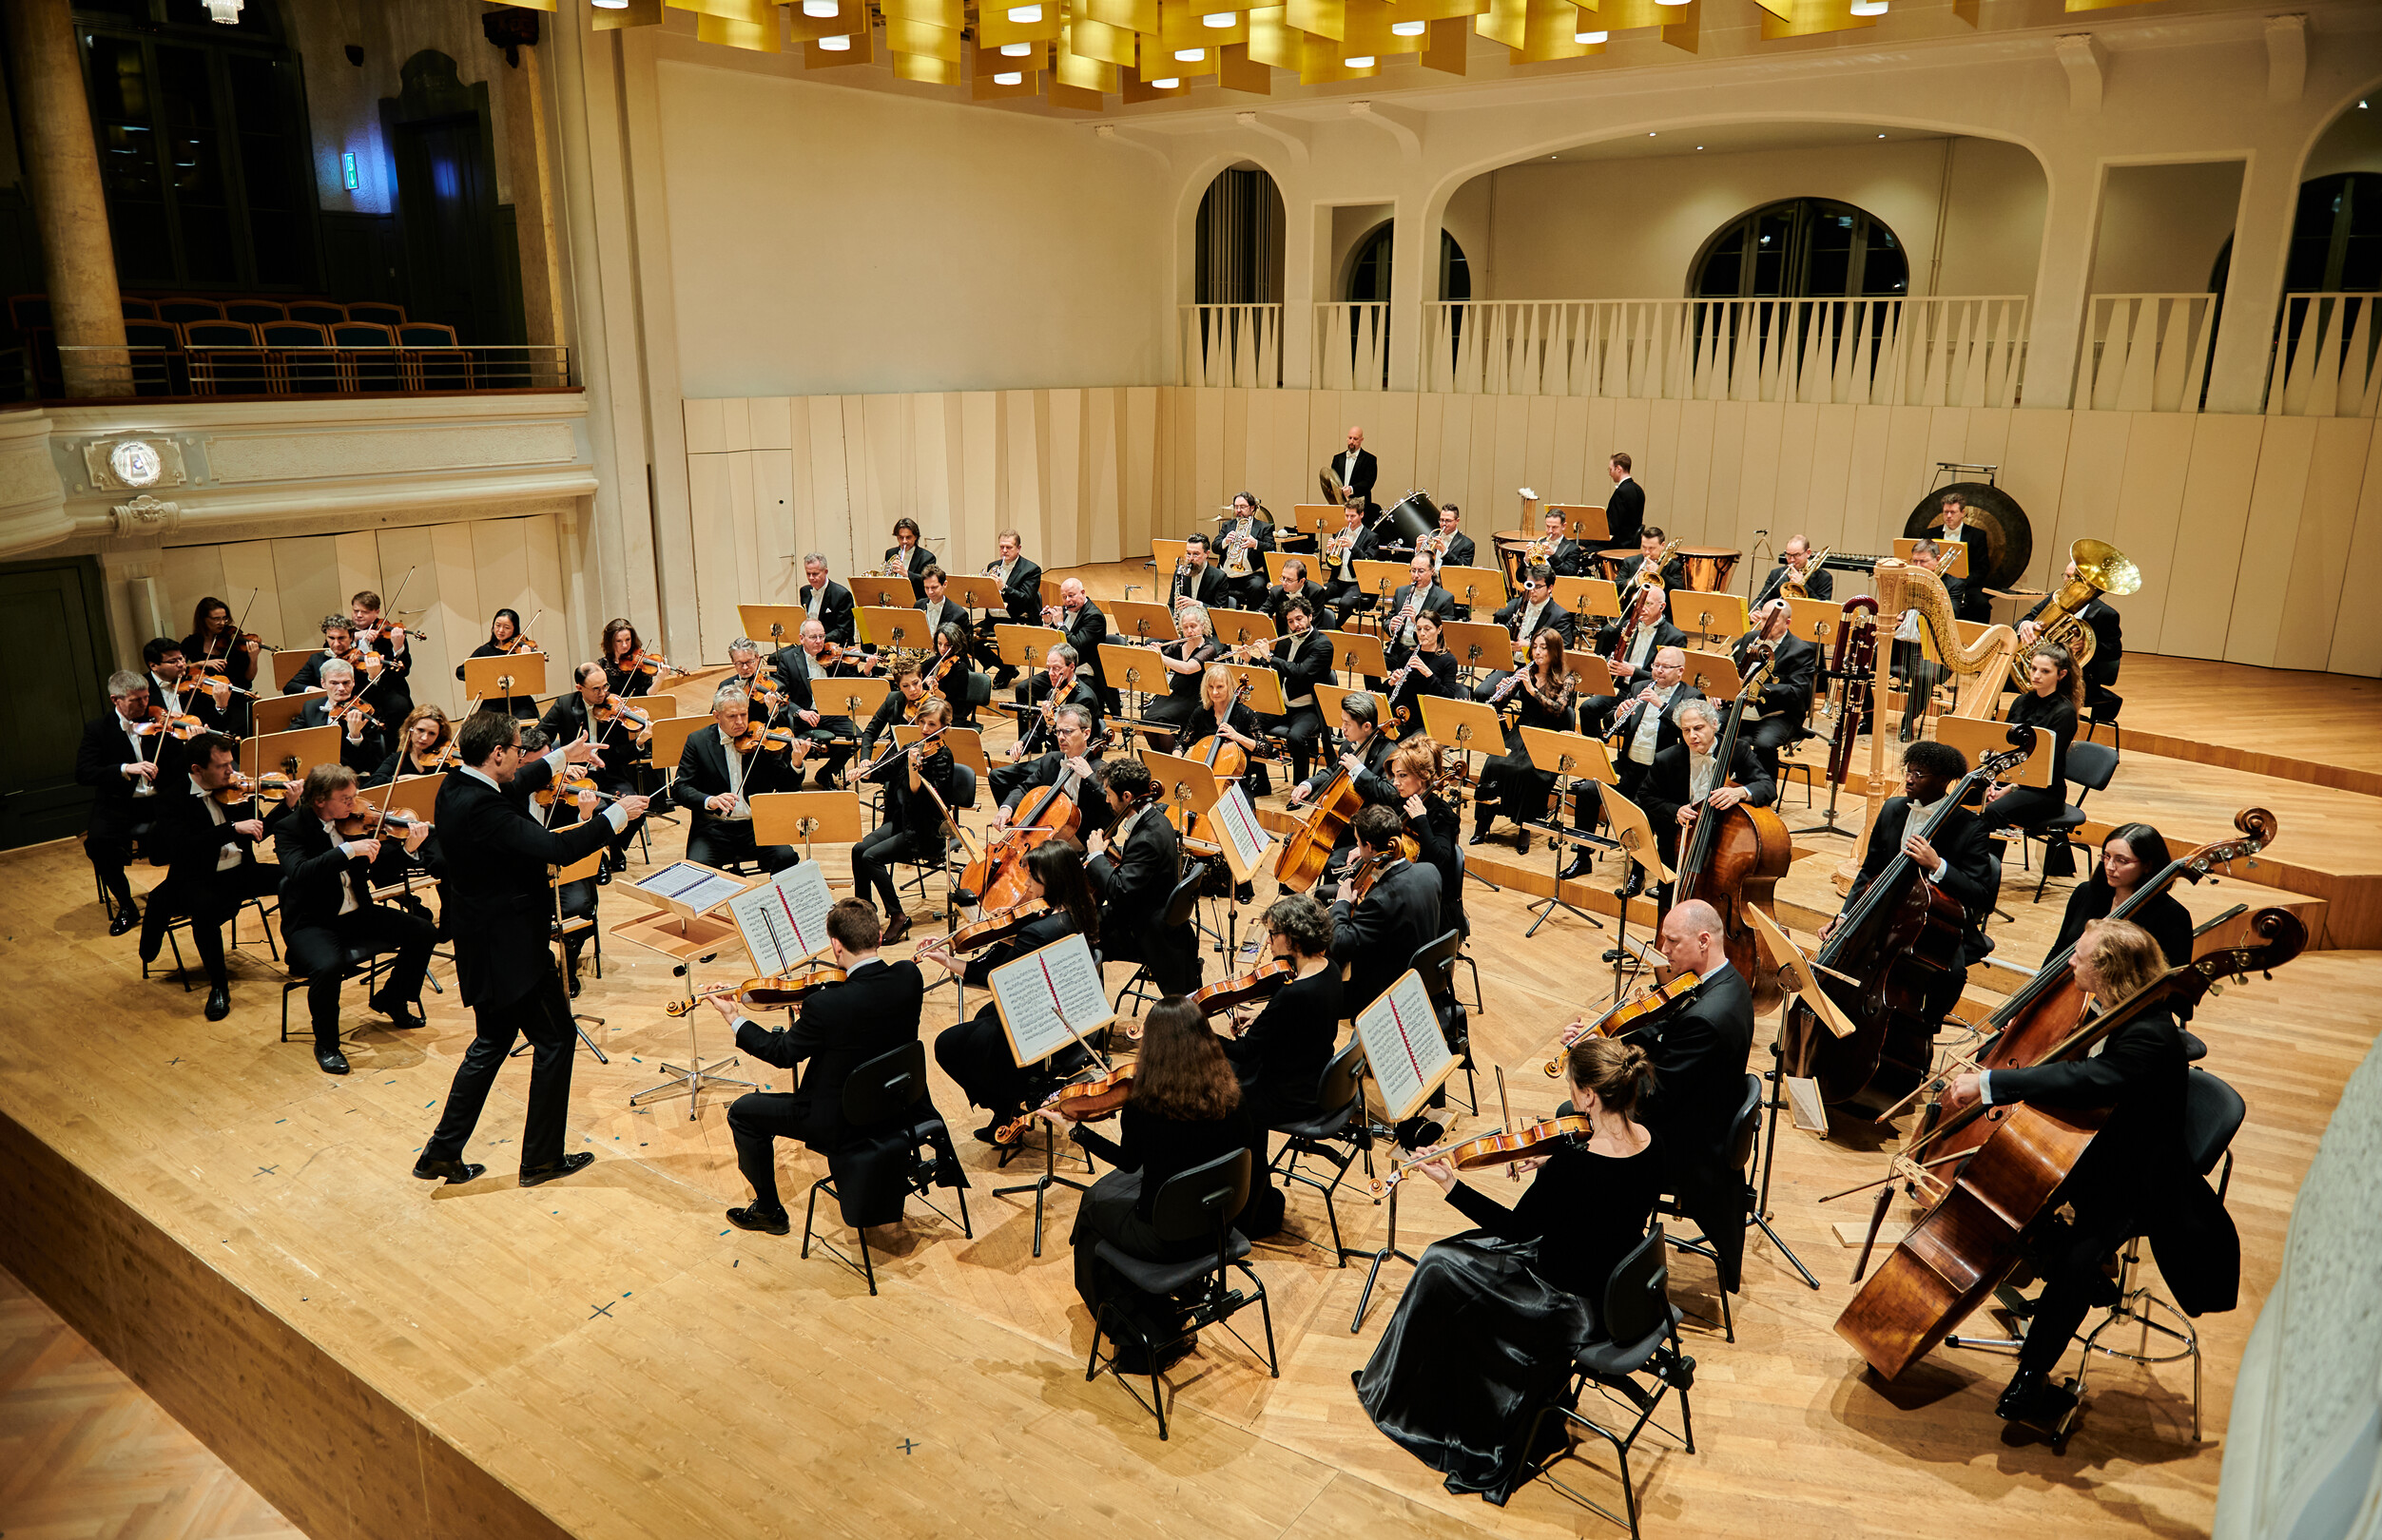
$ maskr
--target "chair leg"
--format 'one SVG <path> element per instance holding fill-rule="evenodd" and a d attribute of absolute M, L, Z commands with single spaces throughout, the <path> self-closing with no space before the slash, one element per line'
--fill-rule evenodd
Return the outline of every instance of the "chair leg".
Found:
<path fill-rule="evenodd" d="M 862 1268 L 870 1296 L 875 1297 L 878 1293 L 873 1272 L 873 1262 L 865 1225 L 858 1225 L 855 1229 L 862 1262 Z"/>
<path fill-rule="evenodd" d="M 806 1209 L 804 1238 L 799 1255 L 800 1260 L 806 1260 L 813 1234 L 813 1223 L 815 1217 L 816 1204 L 820 1189 L 826 1183 L 823 1179 L 813 1184 L 810 1189 Z"/>
<path fill-rule="evenodd" d="M 185 993 L 191 992 L 192 988 L 189 979 L 187 967 L 180 951 L 178 937 L 170 923 L 165 933 L 165 938 L 174 954 L 176 970 Z M 194 917 L 191 923 L 195 926 L 199 921 Z"/>

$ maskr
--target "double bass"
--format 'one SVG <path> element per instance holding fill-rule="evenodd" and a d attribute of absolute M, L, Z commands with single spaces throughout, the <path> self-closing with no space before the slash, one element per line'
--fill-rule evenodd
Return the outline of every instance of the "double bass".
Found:
<path fill-rule="evenodd" d="M 1945 1173 L 1945 1163 L 1915 1164 L 1925 1145 L 1915 1142 L 1897 1168 L 1934 1192 L 1935 1200 L 1843 1310 L 1834 1327 L 1883 1377 L 1893 1378 L 1938 1343 L 2002 1283 L 2022 1260 L 2031 1232 L 2052 1210 L 2057 1195 L 2099 1134 L 2106 1114 L 2067 1108 L 2041 1108 L 2023 1102 L 2004 1107 L 1970 1107 L 1945 1122 L 1939 1140 L 1948 1139 L 1979 1121 L 1991 1128 L 1977 1149 Z M 2174 970 L 2071 1033 L 2046 1057 L 2073 1058 L 2152 1007 L 2197 1000 L 2221 975 L 2244 980 L 2253 970 L 2268 974 L 2298 953 L 2307 940 L 2304 924 L 2288 910 L 2267 909 L 2254 916 L 2250 929 L 2258 941 L 2225 949 Z"/>
<path fill-rule="evenodd" d="M 1932 1028 L 1921 1011 L 1928 988 L 1939 975 L 1957 968 L 1966 917 L 1959 901 L 1928 882 L 1908 855 L 1901 853 L 1839 917 L 1834 932 L 1819 952 L 1815 975 L 1855 1030 L 1844 1039 L 1831 1035 L 1814 1011 L 1798 1000 L 1781 1023 L 1779 1044 L 1789 1074 L 1817 1079 L 1824 1103 L 1881 1113 L 1898 1105 L 1928 1077 L 1932 1062 Z M 1986 756 L 1938 804 L 1915 834 L 1930 840 L 1972 789 L 2025 761 L 2035 739 L 2035 729 L 2023 723 L 2007 730 L 2011 749 Z"/>
<path fill-rule="evenodd" d="M 1730 963 L 1751 986 L 1756 1014 L 1775 1007 L 1782 994 L 1773 971 L 1765 966 L 1759 941 L 1746 910 L 1752 904 L 1774 911 L 1774 883 L 1790 870 L 1793 857 L 1791 837 L 1782 818 L 1772 809 L 1741 802 L 1721 810 L 1706 801 L 1699 808 L 1681 843 L 1673 903 L 1700 898 L 1714 907 L 1723 921 L 1724 945 Z M 1739 725 L 1775 665 L 1773 647 L 1743 687 L 1714 752 L 1723 777 L 1734 760 Z"/>

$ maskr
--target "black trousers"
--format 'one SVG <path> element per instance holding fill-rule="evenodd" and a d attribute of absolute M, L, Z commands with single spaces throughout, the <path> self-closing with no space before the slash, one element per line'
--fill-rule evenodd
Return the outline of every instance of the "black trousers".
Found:
<path fill-rule="evenodd" d="M 753 1091 L 741 1096 L 729 1106 L 727 1120 L 740 1171 L 754 1192 L 753 1208 L 765 1214 L 784 1212 L 775 1169 L 775 1144 L 778 1138 L 802 1139 L 808 1127 L 806 1111 L 794 1092 Z"/>
<path fill-rule="evenodd" d="M 293 972 L 306 977 L 309 1011 L 318 1052 L 339 1047 L 339 999 L 347 952 L 397 954 L 395 963 L 385 972 L 373 998 L 411 1003 L 416 1001 L 436 935 L 433 922 L 390 905 L 367 903 L 327 924 L 284 931 L 287 964 Z"/>
<path fill-rule="evenodd" d="M 250 863 L 213 875 L 203 881 L 185 885 L 169 881 L 153 891 L 144 923 L 142 953 L 145 958 L 154 957 L 168 922 L 179 915 L 189 915 L 191 941 L 211 984 L 221 987 L 228 984 L 222 928 L 235 918 L 240 904 L 249 899 L 271 896 L 278 892 L 281 873 L 274 865 Z"/>
<path fill-rule="evenodd" d="M 1319 707 L 1311 703 L 1305 705 L 1291 706 L 1284 717 L 1265 719 L 1265 725 L 1280 732 L 1288 745 L 1294 781 L 1306 781 L 1317 756 L 1325 726 Z"/>
<path fill-rule="evenodd" d="M 860 734 L 851 718 L 823 716 L 816 726 L 806 726 L 800 718 L 789 715 L 788 723 L 802 737 L 810 741 L 813 745 L 795 771 L 798 783 L 804 774 L 816 768 L 816 786 L 823 790 L 833 789 L 841 771 L 855 752 L 854 741 Z M 833 747 L 818 747 L 833 738 L 847 741 Z"/>
<path fill-rule="evenodd" d="M 751 820 L 741 819 L 731 820 L 701 816 L 698 826 L 688 836 L 686 857 L 699 864 L 720 867 L 734 861 L 753 861 L 771 874 L 800 863 L 801 854 L 791 845 L 756 846 Z"/>
<path fill-rule="evenodd" d="M 2061 788 L 2016 787 L 1980 809 L 1980 816 L 1990 830 L 2013 827 L 2034 828 L 2056 817 L 2065 806 Z"/>
<path fill-rule="evenodd" d="M 460 1160 L 499 1071 L 518 1037 L 526 1037 L 533 1049 L 520 1164 L 523 1171 L 552 1165 L 562 1160 L 571 1075 L 574 1032 L 567 994 L 549 953 L 540 953 L 536 978 L 529 991 L 513 1000 L 475 1007 L 475 1036 L 456 1072 L 440 1123 L 422 1153 L 422 1160 Z"/>
<path fill-rule="evenodd" d="M 1088 1061 L 1082 1049 L 1071 1044 L 1047 1061 L 1024 1067 L 1017 1066 L 996 1008 L 988 1004 L 970 1019 L 954 1025 L 937 1035 L 934 1049 L 938 1063 L 962 1089 L 972 1105 L 1005 1116 L 1043 1100 L 1049 1088 Z"/>
<path fill-rule="evenodd" d="M 559 894 L 560 911 L 565 919 L 583 918 L 592 919 L 596 916 L 598 900 L 598 883 L 591 876 L 562 886 Z M 590 928 L 572 932 L 565 937 L 564 944 L 569 969 L 575 975 L 581 953 L 593 931 Z"/>
<path fill-rule="evenodd" d="M 895 861 L 921 852 L 910 832 L 899 824 L 884 824 L 866 835 L 851 848 L 854 895 L 869 899 L 881 895 L 881 911 L 887 920 L 903 913 L 891 869 Z"/>
<path fill-rule="evenodd" d="M 107 832 L 94 829 L 85 836 L 85 851 L 102 885 L 120 909 L 131 909 L 135 902 L 125 869 L 132 858 L 134 843 L 146 837 L 151 823 L 145 818 Z"/>
<path fill-rule="evenodd" d="M 1919 642 L 1895 641 L 1891 656 L 1891 672 L 1906 682 L 1907 703 L 1902 723 L 1905 729 L 1915 730 L 1924 718 L 1927 704 L 1948 671 L 1942 665 L 1927 660 Z"/>
<path fill-rule="evenodd" d="M 2017 1366 L 2019 1372 L 2047 1375 L 2055 1367 L 2092 1307 L 2115 1301 L 2115 1287 L 2103 1272 L 2104 1263 L 2128 1238 L 2140 1232 L 2141 1222 L 2134 1213 L 2087 1202 L 2079 1203 L 2075 1224 L 2050 1227 L 2029 1257 L 2045 1284 L 2027 1321 Z"/>

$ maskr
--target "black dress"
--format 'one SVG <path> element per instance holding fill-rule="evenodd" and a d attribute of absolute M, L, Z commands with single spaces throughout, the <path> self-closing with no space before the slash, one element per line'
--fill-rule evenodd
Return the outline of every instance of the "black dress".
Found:
<path fill-rule="evenodd" d="M 1414 666 L 1390 696 L 1389 721 L 1395 724 L 1395 736 L 1404 740 L 1425 731 L 1419 701 L 1423 697 L 1464 698 L 1456 682 L 1460 667 L 1453 656 L 1443 647 L 1435 652 L 1416 652 L 1409 661 Z"/>
<path fill-rule="evenodd" d="M 1338 965 L 1327 964 L 1313 974 L 1292 980 L 1274 994 L 1241 1035 L 1227 1042 L 1224 1049 L 1243 1089 L 1243 1105 L 1251 1120 L 1252 1178 L 1249 1201 L 1238 1227 L 1251 1239 L 1274 1234 L 1281 1230 L 1285 1204 L 1281 1191 L 1271 1184 L 1268 1157 L 1268 1135 L 1272 1128 L 1315 1118 L 1320 1082 L 1333 1053 L 1342 1013 L 1342 981 Z"/>
<path fill-rule="evenodd" d="M 540 715 L 535 698 L 531 695 L 513 695 L 483 701 L 480 708 L 509 714 L 516 719 L 534 720 Z M 475 659 L 506 655 L 509 649 L 492 641 L 481 644 L 469 656 Z M 465 666 L 459 664 L 455 670 L 455 677 L 459 682 L 465 680 Z"/>
<path fill-rule="evenodd" d="M 1168 671 L 1168 694 L 1146 702 L 1143 714 L 1146 721 L 1161 728 L 1180 728 L 1186 726 L 1201 707 L 1205 666 L 1222 655 L 1223 648 L 1210 639 L 1189 654 L 1189 658 L 1203 664 L 1197 671 Z M 1167 645 L 1173 647 L 1178 658 L 1184 656 L 1179 643 Z"/>
<path fill-rule="evenodd" d="M 1545 818 L 1558 777 L 1536 766 L 1525 749 L 1520 729 L 1526 727 L 1570 732 L 1576 722 L 1559 684 L 1553 697 L 1540 694 L 1532 679 L 1525 676 L 1506 703 L 1520 700 L 1519 718 L 1506 733 L 1506 752 L 1483 761 L 1475 811 L 1479 828 L 1485 829 L 1501 814 L 1521 825 Z"/>
<path fill-rule="evenodd" d="M 967 1095 L 971 1103 L 1004 1118 L 1041 1099 L 1049 1085 L 1078 1070 L 1087 1058 L 1082 1049 L 1070 1043 L 1045 1063 L 1017 1067 L 997 1009 L 989 1000 L 972 1018 L 942 1030 L 934 1041 L 937 1061 Z M 1073 918 L 1060 909 L 1036 917 L 1011 937 L 990 945 L 967 959 L 961 977 L 970 987 L 986 988 L 992 971 L 1077 932 Z"/>
<path fill-rule="evenodd" d="M 1594 1338 L 1605 1285 L 1615 1266 L 1642 1239 L 1663 1179 L 1659 1145 L 1651 1138 L 1646 1148 L 1627 1158 L 1604 1157 L 1571 1140 L 1559 1145 L 1512 1209 L 1460 1182 L 1449 1202 L 1481 1227 L 1427 1246 L 1376 1351 L 1355 1380 L 1359 1399 L 1383 1433 L 1442 1474 L 1450 1492 L 1477 1492 L 1501 1506 L 1527 1475 L 1530 1428 L 1542 1407 L 1563 1400 L 1574 1349 Z"/>
<path fill-rule="evenodd" d="M 1214 713 L 1203 700 L 1188 720 L 1178 748 L 1187 754 L 1191 747 L 1217 732 Z M 1244 703 L 1235 703 L 1227 711 L 1227 722 L 1232 730 L 1262 743 L 1257 715 Z M 1251 799 L 1268 795 L 1271 792 L 1270 778 L 1265 761 L 1250 754 L 1243 788 Z"/>
<path fill-rule="evenodd" d="M 1153 1114 L 1130 1099 L 1119 1115 L 1119 1140 L 1112 1141 L 1085 1124 L 1072 1129 L 1074 1140 L 1086 1151 L 1116 1167 L 1094 1183 L 1081 1199 L 1071 1237 L 1078 1296 L 1096 1318 L 1103 1299 L 1139 1319 L 1155 1335 L 1169 1324 L 1171 1306 L 1133 1288 L 1098 1261 L 1094 1248 L 1104 1240 L 1127 1254 L 1154 1261 L 1188 1260 L 1213 1245 L 1210 1237 L 1170 1245 L 1161 1242 L 1152 1220 L 1157 1193 L 1171 1177 L 1249 1146 L 1252 1128 L 1248 1108 L 1238 1105 L 1223 1119 L 1189 1122 Z"/>
<path fill-rule="evenodd" d="M 2077 731 L 2078 716 L 2074 703 L 2063 692 L 2045 697 L 2028 691 L 2018 696 L 2006 710 L 2006 722 L 2011 725 L 2026 724 L 2053 736 L 2050 782 L 2046 787 L 2016 787 L 1983 807 L 1979 813 L 1990 829 L 2013 826 L 2033 828 L 2057 816 L 2065 804 L 2065 750 Z"/>
<path fill-rule="evenodd" d="M 2126 918 L 2151 934 L 2170 967 L 2190 964 L 2195 953 L 2194 924 L 2188 910 L 2170 893 L 2161 893 L 2136 906 Z M 2108 916 L 2114 905 L 2114 892 L 2098 875 L 2071 889 L 2060 932 L 2047 955 L 2057 956 L 2073 947 L 2090 922 Z M 2179 1021 L 2189 1021 L 2193 1012 L 2189 1003 L 2179 1003 L 2175 1011 Z"/>

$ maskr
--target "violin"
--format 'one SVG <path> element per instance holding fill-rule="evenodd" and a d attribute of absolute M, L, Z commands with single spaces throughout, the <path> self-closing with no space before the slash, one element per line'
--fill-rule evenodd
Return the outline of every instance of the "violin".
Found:
<path fill-rule="evenodd" d="M 961 955 L 1012 936 L 1031 920 L 1050 913 L 1050 905 L 1041 899 L 1030 899 L 991 912 L 976 922 L 961 927 L 945 940 L 943 949 L 956 955 Z"/>
<path fill-rule="evenodd" d="M 1589 1117 L 1572 1114 L 1550 1118 L 1514 1130 L 1500 1129 L 1393 1164 L 1389 1172 L 1372 1179 L 1367 1184 L 1373 1197 L 1383 1197 L 1415 1166 L 1443 1161 L 1462 1171 L 1512 1164 L 1559 1140 L 1590 1138 L 1595 1130 Z"/>
<path fill-rule="evenodd" d="M 719 995 L 732 995 L 737 1006 L 749 1011 L 789 1009 L 822 988 L 845 981 L 846 970 L 823 963 L 792 974 L 750 978 L 737 984 L 706 986 L 687 998 L 671 1000 L 665 1005 L 666 1014 L 678 1018 L 692 1011 L 703 999 Z"/>
<path fill-rule="evenodd" d="M 1249 973 L 1202 987 L 1191 994 L 1191 1001 L 1208 1018 L 1220 1015 L 1244 1004 L 1269 998 L 1297 976 L 1296 965 L 1290 958 L 1275 958 L 1261 964 Z M 1233 1035 L 1241 1035 L 1237 1026 Z"/>
<path fill-rule="evenodd" d="M 359 727 L 370 727 L 376 724 L 376 713 L 373 705 L 359 697 L 353 697 L 336 703 L 325 702 L 327 720 L 326 724 L 341 725 L 349 713 L 357 713 L 360 719 Z"/>
<path fill-rule="evenodd" d="M 996 1145 L 1015 1145 L 1028 1132 L 1039 1110 L 1055 1110 L 1072 1122 L 1095 1121 L 1116 1113 L 1130 1095 L 1136 1066 L 1128 1062 L 1106 1074 L 1063 1086 L 1036 1109 L 1001 1126 L 993 1135 Z"/>
<path fill-rule="evenodd" d="M 138 736 L 165 736 L 185 742 L 212 729 L 198 717 L 186 713 L 175 714 L 165 713 L 161 707 L 152 707 L 153 716 L 150 721 L 133 725 L 131 731 Z"/>
<path fill-rule="evenodd" d="M 641 674 L 649 679 L 665 672 L 675 675 L 689 675 L 693 670 L 672 664 L 656 652 L 641 647 L 617 664 L 617 668 L 624 674 Z"/>
<path fill-rule="evenodd" d="M 651 729 L 652 720 L 649 713 L 637 707 L 622 697 L 608 693 L 606 699 L 594 708 L 593 717 L 598 723 L 610 723 L 616 721 L 628 722 L 635 732 L 642 734 Z"/>
<path fill-rule="evenodd" d="M 1600 1019 L 1564 1036 L 1565 1049 L 1582 1037 L 1596 1035 L 1617 1037 L 1638 1029 L 1684 1002 L 1700 984 L 1700 975 L 1692 971 L 1678 974 L 1650 991 L 1645 991 L 1607 1011 Z M 1543 1063 L 1543 1071 L 1549 1078 L 1560 1075 L 1567 1053 L 1559 1052 Z"/>
<path fill-rule="evenodd" d="M 297 788 L 299 781 L 281 771 L 271 771 L 254 779 L 235 771 L 230 780 L 212 794 L 214 800 L 226 806 L 263 798 L 285 796 Z"/>
<path fill-rule="evenodd" d="M 782 753 L 791 751 L 797 737 L 790 728 L 767 725 L 759 719 L 753 719 L 743 733 L 733 740 L 731 744 L 741 755 L 756 752 Z"/>
<path fill-rule="evenodd" d="M 368 646 L 358 644 L 344 651 L 329 648 L 324 649 L 331 657 L 348 664 L 355 672 L 368 680 L 376 680 L 386 665 L 388 660 Z"/>
<path fill-rule="evenodd" d="M 591 777 L 579 767 L 569 768 L 562 778 L 533 794 L 533 799 L 542 805 L 552 806 L 559 797 L 574 800 L 581 792 L 594 792 L 598 790 Z"/>
<path fill-rule="evenodd" d="M 388 832 L 403 837 L 418 826 L 428 830 L 430 822 L 402 808 L 365 808 L 339 820 L 335 827 L 343 839 L 378 838 Z"/>

